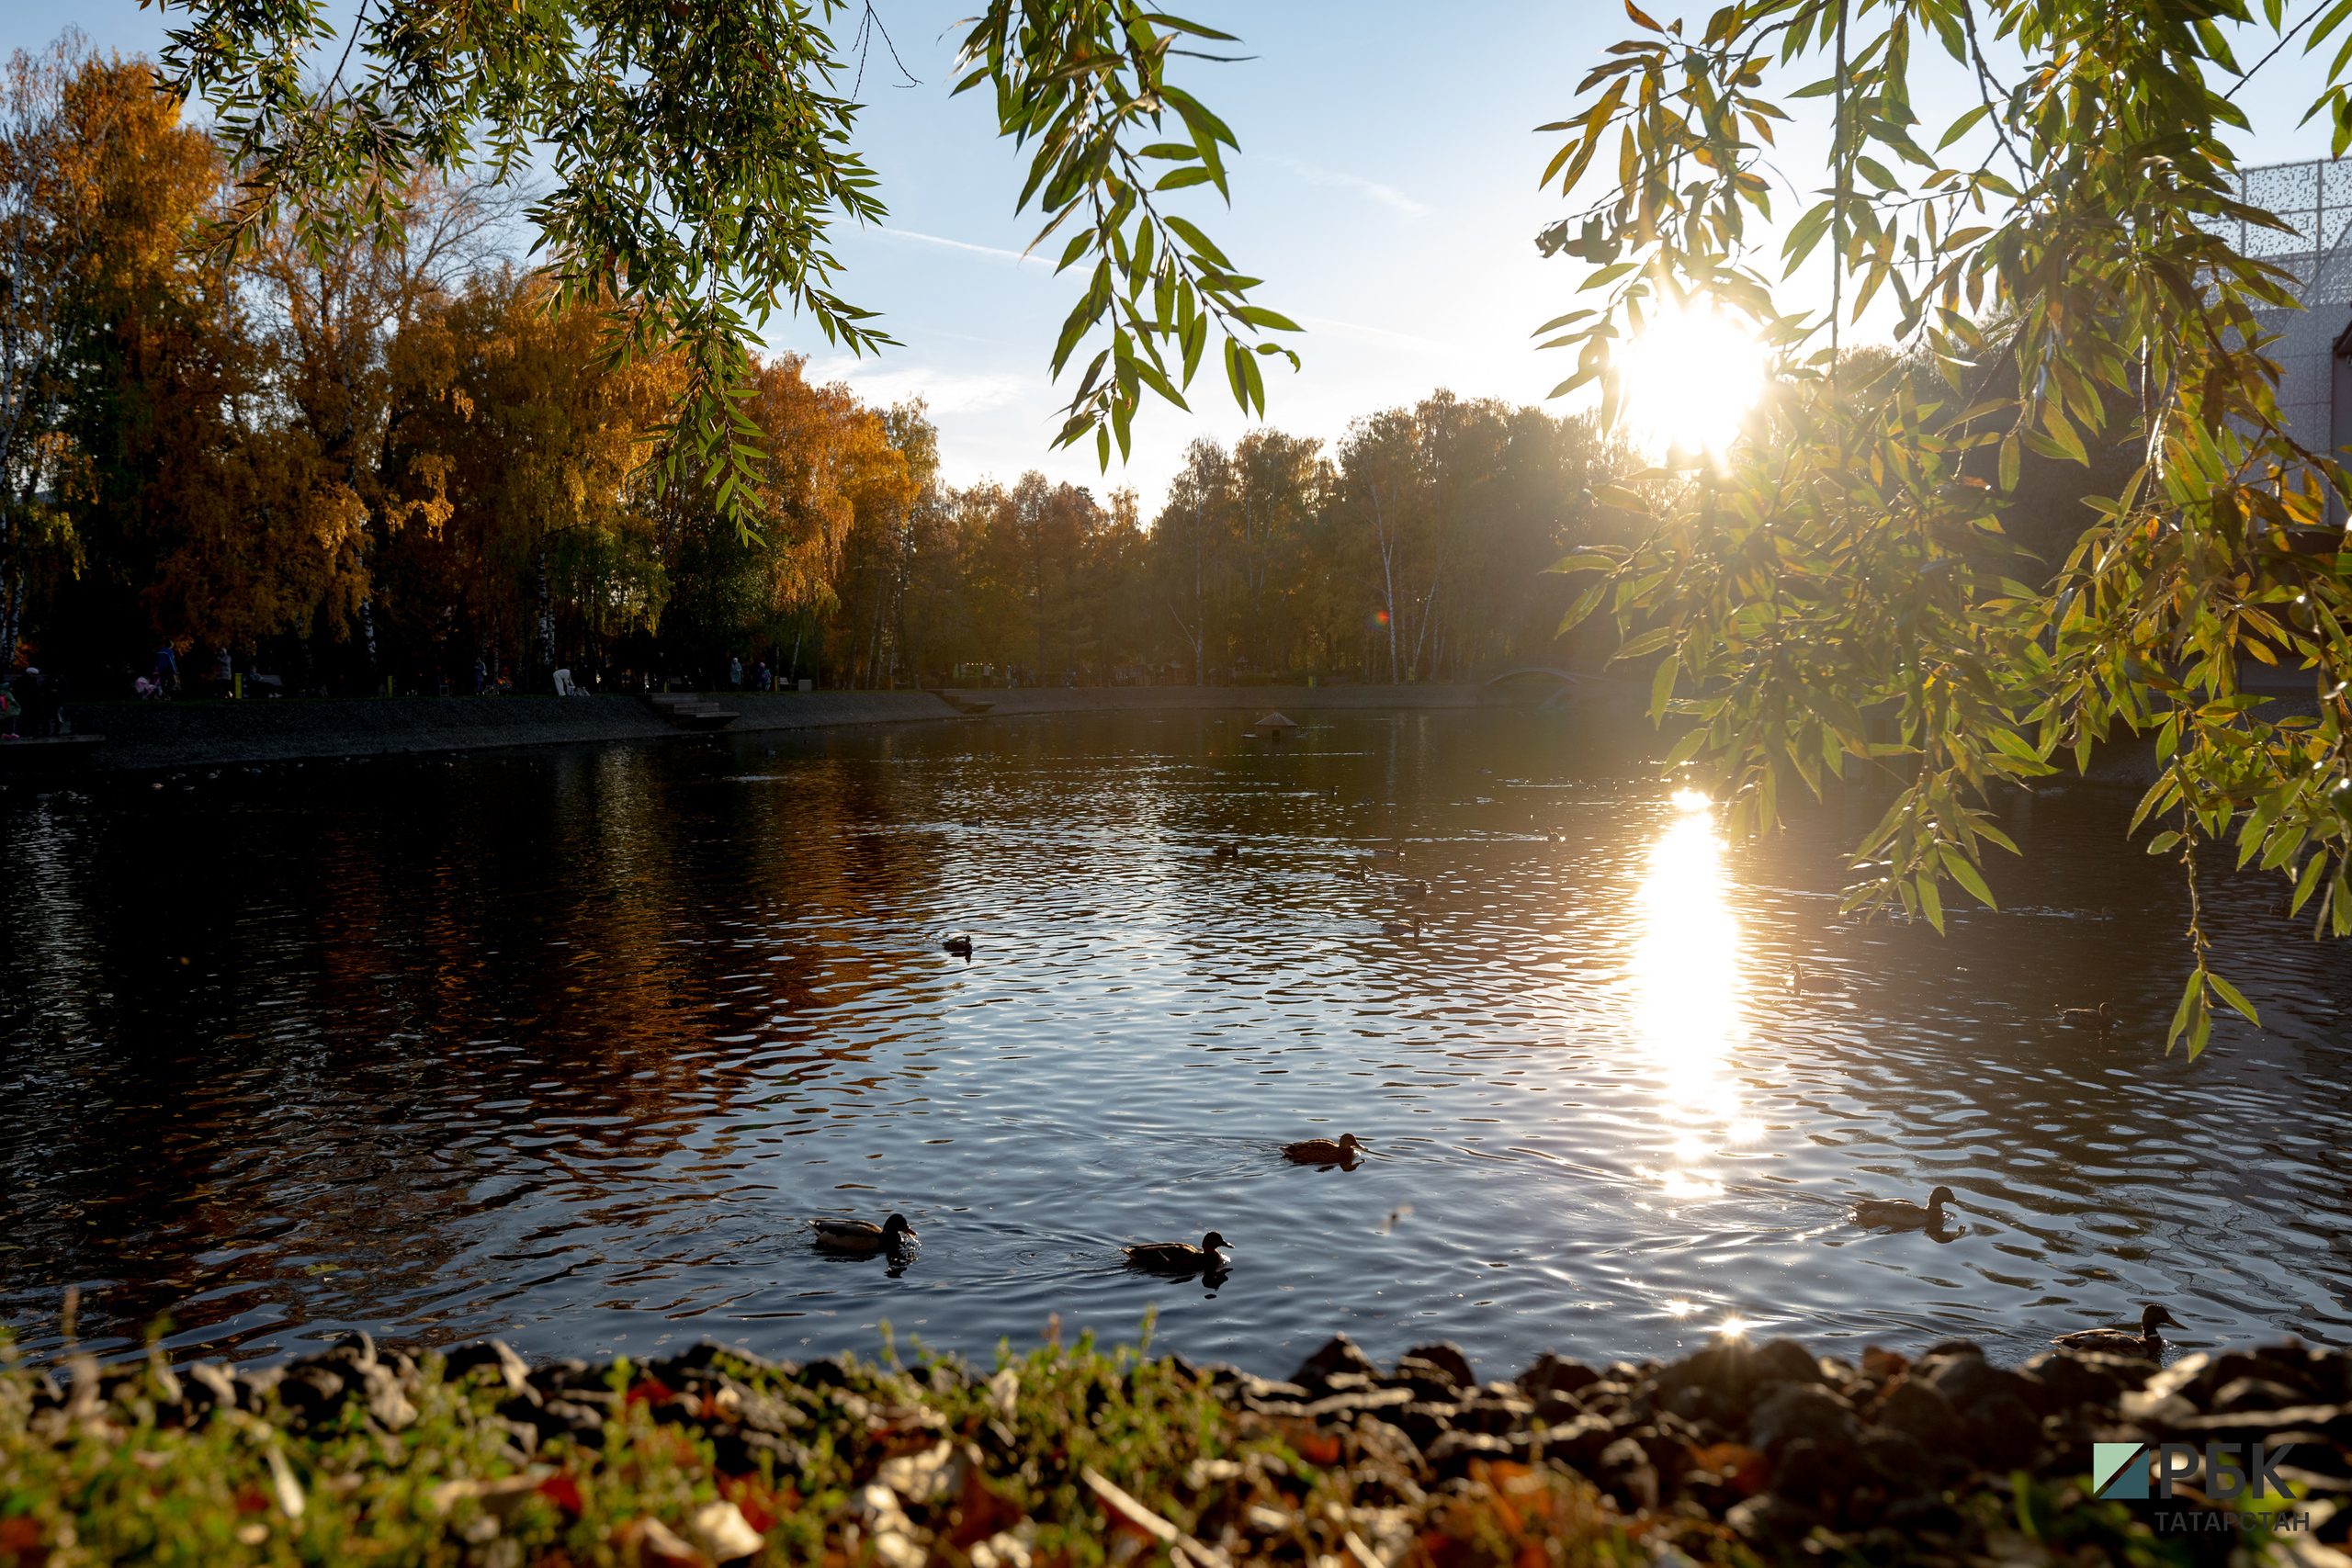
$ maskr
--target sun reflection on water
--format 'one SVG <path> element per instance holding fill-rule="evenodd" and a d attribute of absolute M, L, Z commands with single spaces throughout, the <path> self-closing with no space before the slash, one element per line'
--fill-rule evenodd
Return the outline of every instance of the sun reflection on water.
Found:
<path fill-rule="evenodd" d="M 1670 1201 L 1718 1196 L 1724 1189 L 1708 1164 L 1726 1145 L 1752 1140 L 1760 1130 L 1743 1111 L 1726 1066 L 1729 1051 L 1744 1031 L 1741 1003 L 1740 931 L 1728 902 L 1724 852 L 1709 798 L 1687 789 L 1670 797 L 1675 812 L 1651 847 L 1645 874 L 1636 897 L 1640 925 L 1634 957 L 1636 1029 L 1657 1069 L 1662 1168 L 1643 1171 Z"/>

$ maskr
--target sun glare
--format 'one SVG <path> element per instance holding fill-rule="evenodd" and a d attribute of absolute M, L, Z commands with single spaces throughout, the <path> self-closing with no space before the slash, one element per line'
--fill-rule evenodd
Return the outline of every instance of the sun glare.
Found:
<path fill-rule="evenodd" d="M 1725 1189 L 1713 1168 L 1725 1148 L 1753 1142 L 1760 1130 L 1740 1103 L 1727 1057 L 1745 1032 L 1741 997 L 1740 931 L 1731 907 L 1724 847 L 1707 795 L 1687 788 L 1671 796 L 1672 814 L 1660 824 L 1635 900 L 1641 920 L 1633 965 L 1636 1029 L 1657 1077 L 1659 1166 L 1639 1170 L 1670 1203 L 1720 1197 Z"/>
<path fill-rule="evenodd" d="M 1670 451 L 1719 452 L 1736 435 L 1741 419 L 1762 394 L 1766 361 L 1761 345 L 1735 321 L 1718 313 L 1688 310 L 1655 319 L 1626 346 L 1623 379 L 1626 412 L 1633 424 L 1650 433 Z"/>

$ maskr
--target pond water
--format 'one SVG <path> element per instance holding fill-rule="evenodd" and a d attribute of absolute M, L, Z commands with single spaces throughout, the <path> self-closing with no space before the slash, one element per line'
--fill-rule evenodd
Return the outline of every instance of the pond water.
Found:
<path fill-rule="evenodd" d="M 1451 1338 L 1496 1377 L 1547 1348 L 1598 1359 L 1676 1355 L 1729 1324 L 1845 1353 L 1964 1335 L 2007 1357 L 2163 1301 L 2199 1346 L 2278 1336 L 2352 1344 L 2346 949 L 2313 945 L 2271 878 L 2209 878 L 2221 963 L 2262 1009 L 2267 1032 L 2227 1021 L 2194 1065 L 2162 1046 L 2186 957 L 2178 872 L 2120 840 L 2128 797 L 2079 784 L 2011 819 L 2026 857 L 1994 868 L 2004 910 L 1956 914 L 1951 933 L 1837 915 L 1838 853 L 1881 808 L 1856 793 L 1758 848 L 1726 848 L 1717 809 L 1649 782 L 1647 733 L 1617 741 L 1542 715 L 1468 712 L 1327 717 L 1275 747 L 1219 715 L 1056 716 L 247 773 L 0 797 L 11 962 L 0 985 L 0 1134 L 7 1156 L 0 1315 L 33 1348 L 56 1346 L 64 1289 L 78 1284 L 85 1343 L 125 1345 L 161 1314 L 182 1353 L 259 1357 L 316 1348 L 350 1325 L 412 1346 L 498 1333 L 531 1355 L 649 1353 L 708 1336 L 781 1357 L 878 1348 L 883 1331 L 982 1357 L 1061 1325 L 1125 1339 L 1156 1306 L 1159 1344 L 1279 1375 L 1336 1329 L 1383 1357 Z M 1119 1246 L 1214 1229 L 1234 1242 L 1231 1274 L 1213 1285 L 1129 1273 Z M 815 1253 L 808 1217 L 899 1213 L 921 1233 L 910 1266 Z M 1856 1195 L 1921 1197 L 1940 1182 L 1959 1195 L 1946 1233 L 1867 1233 L 1844 1219 Z M 1352 1170 L 1288 1165 L 1282 1141 L 1350 1131 L 1371 1147 Z M 2108 1000 L 2125 1021 L 2111 1039 L 2057 1028 L 2053 1010 Z"/>

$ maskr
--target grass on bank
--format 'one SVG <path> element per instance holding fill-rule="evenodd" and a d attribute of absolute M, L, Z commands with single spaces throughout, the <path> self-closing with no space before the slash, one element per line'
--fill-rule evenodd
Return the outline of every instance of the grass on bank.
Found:
<path fill-rule="evenodd" d="M 526 1385 L 512 1363 L 451 1369 L 443 1356 L 355 1360 L 351 1395 L 323 1406 L 293 1380 L 253 1398 L 215 1373 L 175 1375 L 161 1355 L 102 1373 L 91 1357 L 71 1358 L 67 1383 L 19 1365 L 0 1371 L 0 1568 L 98 1563 L 687 1567 L 719 1563 L 1047 1568 L 1170 1561 L 1190 1568 L 1281 1561 L 1324 1568 L 1754 1568 L 1758 1550 L 1720 1522 L 1689 1511 L 1624 1517 L 1588 1480 L 1550 1464 L 1475 1463 L 1466 1476 L 1438 1483 L 1375 1422 L 1335 1430 L 1238 1408 L 1173 1360 L 1097 1348 L 1091 1337 L 1000 1360 L 991 1376 L 927 1355 L 912 1367 L 844 1359 L 787 1370 L 713 1348 L 663 1362 L 542 1370 Z M 2188 1568 L 2188 1550 L 2136 1529 L 2120 1506 L 2085 1503 L 2017 1476 L 2010 1490 L 1963 1500 L 1975 1536 L 2007 1562 L 2072 1568 Z M 1836 1545 L 1826 1558 L 1859 1562 L 1939 1559 L 1885 1540 Z"/>

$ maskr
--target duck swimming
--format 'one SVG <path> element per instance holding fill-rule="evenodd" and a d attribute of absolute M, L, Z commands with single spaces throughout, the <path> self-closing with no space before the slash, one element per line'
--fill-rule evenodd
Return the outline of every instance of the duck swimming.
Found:
<path fill-rule="evenodd" d="M 1905 1200 L 1866 1199 L 1855 1203 L 1852 1216 L 1854 1223 L 1871 1227 L 1941 1229 L 1944 1222 L 1943 1204 L 1957 1200 L 1950 1188 L 1939 1185 L 1931 1192 L 1928 1205 L 1924 1207 Z"/>
<path fill-rule="evenodd" d="M 947 938 L 942 944 L 943 950 L 951 954 L 969 959 L 973 952 L 973 942 L 968 935 L 960 934 Z"/>
<path fill-rule="evenodd" d="M 2136 1335 L 2126 1329 L 2106 1328 L 2084 1330 L 2055 1337 L 2051 1343 L 2072 1349 L 2138 1356 L 2160 1361 L 2164 1342 L 2158 1329 L 2159 1325 L 2185 1327 L 2160 1304 L 2149 1303 L 2142 1315 L 2143 1331 Z"/>
<path fill-rule="evenodd" d="M 1352 1160 L 1363 1147 L 1354 1134 L 1349 1133 L 1337 1141 L 1320 1138 L 1295 1142 L 1283 1145 L 1283 1152 L 1287 1158 L 1301 1163 L 1340 1163 Z"/>
<path fill-rule="evenodd" d="M 918 1237 L 902 1214 L 891 1213 L 881 1226 L 864 1220 L 815 1219 L 811 1223 L 817 1232 L 816 1246 L 830 1250 L 865 1254 L 885 1251 L 899 1251 Z"/>
<path fill-rule="evenodd" d="M 1238 858 L 1241 851 L 1238 845 L 1229 843 L 1216 845 L 1212 852 L 1214 858 Z"/>
<path fill-rule="evenodd" d="M 1420 922 L 1417 916 L 1406 922 L 1384 921 L 1381 927 L 1381 934 L 1391 937 L 1408 937 L 1417 941 L 1420 935 Z"/>
<path fill-rule="evenodd" d="M 2068 1027 L 2082 1027 L 2093 1029 L 2102 1036 L 2109 1034 L 2120 1021 L 2109 1014 L 2107 1003 L 2103 1002 L 2094 1009 L 2061 1009 L 2059 1016 L 2062 1024 Z"/>
<path fill-rule="evenodd" d="M 1127 1267 L 1153 1272 L 1185 1276 L 1199 1272 L 1217 1273 L 1227 1266 L 1218 1250 L 1230 1246 L 1217 1231 L 1207 1231 L 1197 1247 L 1189 1243 L 1174 1242 L 1136 1244 L 1125 1247 Z"/>

